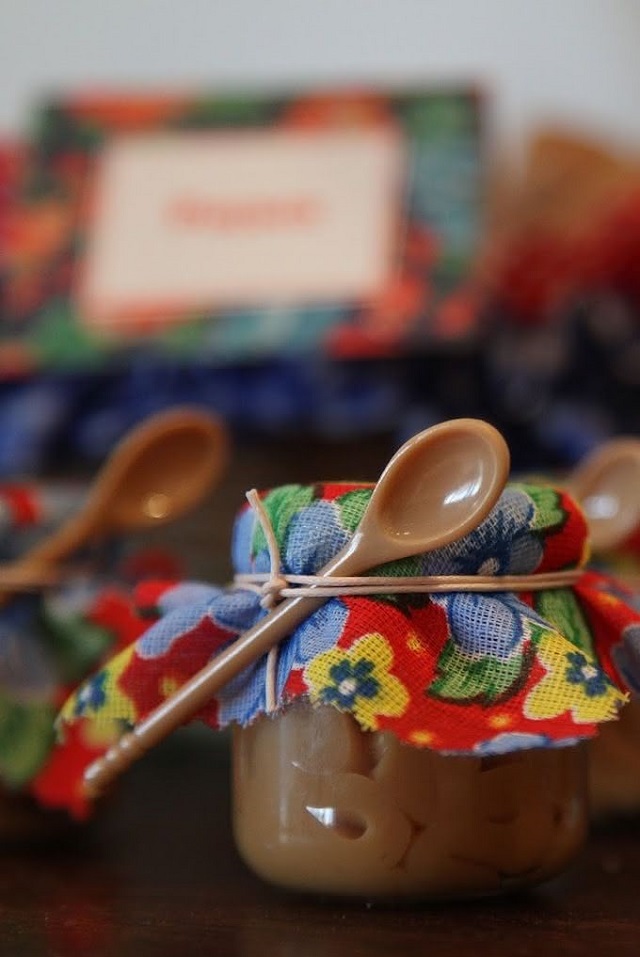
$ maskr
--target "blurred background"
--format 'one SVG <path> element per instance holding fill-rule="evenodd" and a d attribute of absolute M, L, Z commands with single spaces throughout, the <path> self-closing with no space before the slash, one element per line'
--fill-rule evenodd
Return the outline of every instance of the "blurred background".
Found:
<path fill-rule="evenodd" d="M 609 435 L 640 432 L 640 59 L 640 6 L 633 0 L 482 0 L 220 0 L 22 1 L 4 1 L 0 45 L 0 473 L 6 479 L 89 474 L 126 430 L 152 412 L 182 401 L 204 406 L 223 416 L 233 436 L 234 456 L 230 473 L 205 508 L 183 528 L 192 572 L 222 577 L 231 518 L 247 487 L 330 478 L 375 478 L 392 450 L 412 433 L 437 421 L 461 415 L 485 417 L 505 432 L 516 470 L 568 468 Z M 287 294 L 297 256 L 281 256 L 284 293 L 245 296 L 242 276 L 237 296 L 223 299 L 217 286 L 197 301 L 182 287 L 179 309 L 157 306 L 163 294 L 148 280 L 133 309 L 126 299 L 105 318 L 81 291 L 81 277 L 93 293 L 107 282 L 94 264 L 101 249 L 130 262 L 134 278 L 143 274 L 152 244 L 134 240 L 146 223 L 104 214 L 126 205 L 125 186 L 105 174 L 112 147 L 186 136 L 219 136 L 229 132 L 313 138 L 312 161 L 325 149 L 332 159 L 321 175 L 343 185 L 332 242 L 352 242 L 338 258 L 347 264 L 372 233 L 349 198 L 365 178 L 386 258 L 369 291 Z M 250 160 L 261 147 L 250 137 L 243 148 L 248 170 L 215 196 L 216 225 L 227 198 L 255 200 Z M 374 150 L 358 175 L 335 159 L 346 138 Z M 220 251 L 236 265 L 244 246 Z M 376 163 L 397 177 L 375 180 Z M 157 251 L 178 264 L 174 245 Z M 385 142 L 391 167 L 378 162 Z M 323 248 L 313 246 L 322 277 Z"/>

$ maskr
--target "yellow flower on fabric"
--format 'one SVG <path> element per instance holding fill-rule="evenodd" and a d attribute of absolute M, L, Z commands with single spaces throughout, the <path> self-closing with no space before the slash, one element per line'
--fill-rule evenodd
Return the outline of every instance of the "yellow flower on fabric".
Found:
<path fill-rule="evenodd" d="M 83 723 L 82 732 L 82 736 L 85 743 L 91 747 L 100 748 L 108 747 L 116 741 L 122 736 L 123 730 L 122 723 L 114 719 L 102 718 L 98 723 L 92 718 Z"/>
<path fill-rule="evenodd" d="M 398 717 L 403 714 L 409 703 L 409 693 L 401 681 L 389 672 L 394 658 L 390 643 L 381 634 L 371 633 L 360 638 L 348 649 L 334 647 L 312 659 L 305 668 L 304 675 L 312 701 L 319 703 L 330 704 L 342 710 L 352 713 L 361 726 L 370 730 L 378 728 L 378 716 Z"/>
<path fill-rule="evenodd" d="M 524 712 L 527 717 L 535 719 L 547 719 L 556 717 L 569 710 L 575 723 L 595 723 L 613 719 L 627 697 L 618 691 L 592 656 L 577 648 L 557 633 L 549 633 L 541 638 L 537 646 L 537 656 L 548 672 L 525 699 Z"/>
<path fill-rule="evenodd" d="M 113 727 L 114 717 L 120 722 L 135 724 L 138 718 L 133 701 L 119 690 L 118 679 L 127 667 L 135 651 L 134 646 L 130 646 L 121 653 L 105 668 L 93 676 L 67 699 L 57 720 L 63 724 L 72 724 L 76 719 L 89 718 L 96 728 L 104 725 L 107 735 Z"/>

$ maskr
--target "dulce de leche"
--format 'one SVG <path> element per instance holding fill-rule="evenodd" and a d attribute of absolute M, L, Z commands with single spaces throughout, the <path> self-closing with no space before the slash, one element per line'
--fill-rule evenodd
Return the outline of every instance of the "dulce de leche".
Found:
<path fill-rule="evenodd" d="M 586 767 L 584 746 L 529 750 L 488 757 L 444 755 L 402 743 L 389 733 L 363 731 L 352 716 L 327 705 L 317 706 L 300 699 L 275 716 L 263 716 L 247 727 L 234 729 L 234 831 L 239 850 L 246 863 L 262 878 L 290 889 L 351 896 L 430 899 L 487 895 L 533 885 L 559 873 L 580 847 L 587 828 Z"/>

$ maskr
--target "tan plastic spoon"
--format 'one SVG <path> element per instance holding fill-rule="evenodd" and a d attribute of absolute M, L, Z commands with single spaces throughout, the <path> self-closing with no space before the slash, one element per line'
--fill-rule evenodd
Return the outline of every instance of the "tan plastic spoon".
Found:
<path fill-rule="evenodd" d="M 640 438 L 617 438 L 605 443 L 584 459 L 568 478 L 567 484 L 570 491 L 583 508 L 588 520 L 593 552 L 597 554 L 620 546 L 637 528 L 640 523 Z"/>
<path fill-rule="evenodd" d="M 227 441 L 225 429 L 217 417 L 199 410 L 184 407 L 171 410 L 154 415 L 132 431 L 116 447 L 95 480 L 87 500 L 79 512 L 37 545 L 25 556 L 0 568 L 0 605 L 12 595 L 12 581 L 35 582 L 84 546 L 111 535 L 143 530 L 175 519 L 196 505 L 214 484 L 227 464 Z M 3 575 L 6 575 L 7 587 L 3 590 Z"/>
<path fill-rule="evenodd" d="M 503 489 L 509 470 L 509 452 L 501 435 L 488 424 L 478 420 L 462 419 L 440 424 L 408 440 L 390 460 L 379 479 L 359 526 L 349 543 L 318 574 L 325 577 L 358 574 L 388 562 L 438 548 L 459 538 L 478 525 L 493 507 Z M 96 797 L 125 769 L 204 706 L 217 691 L 242 670 L 264 654 L 328 599 L 321 597 L 301 597 L 286 599 L 190 680 L 86 770 L 85 784 L 88 795 Z"/>

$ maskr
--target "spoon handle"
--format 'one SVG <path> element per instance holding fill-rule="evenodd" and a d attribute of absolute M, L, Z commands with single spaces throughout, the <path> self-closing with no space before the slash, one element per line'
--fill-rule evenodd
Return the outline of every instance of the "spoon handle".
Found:
<path fill-rule="evenodd" d="M 16 590 L 15 582 L 25 581 L 29 582 L 56 576 L 58 561 L 76 550 L 78 546 L 87 540 L 86 531 L 91 528 L 93 538 L 98 538 L 100 534 L 100 520 L 94 520 L 94 515 L 82 510 L 78 515 L 67 522 L 59 529 L 35 547 L 25 556 L 2 566 L 0 577 L 0 608 L 4 607 Z"/>
<path fill-rule="evenodd" d="M 93 798 L 98 797 L 123 772 L 145 753 L 164 739 L 206 705 L 215 694 L 239 673 L 265 654 L 292 631 L 314 611 L 328 600 L 327 596 L 287 598 L 217 656 L 137 725 L 133 731 L 124 735 L 104 755 L 89 766 L 84 777 L 86 794 Z M 346 575 L 364 571 L 356 553 L 360 539 L 357 534 L 340 553 L 317 574 L 324 578 L 338 573 Z"/>

